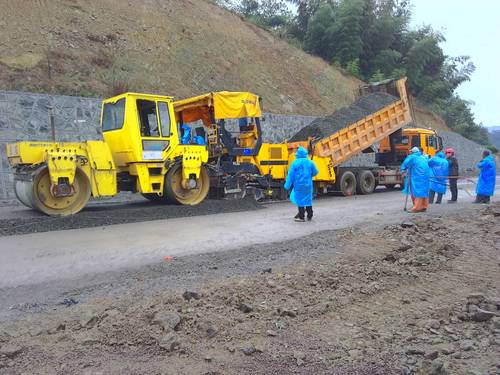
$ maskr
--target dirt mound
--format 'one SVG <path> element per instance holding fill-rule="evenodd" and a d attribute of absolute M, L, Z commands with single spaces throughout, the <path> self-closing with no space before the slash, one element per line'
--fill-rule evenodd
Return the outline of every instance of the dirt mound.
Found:
<path fill-rule="evenodd" d="M 354 123 L 392 103 L 398 100 L 398 98 L 389 94 L 380 92 L 365 95 L 359 98 L 350 106 L 341 108 L 328 116 L 319 118 L 315 120 L 309 125 L 303 128 L 290 139 L 291 142 L 301 141 L 305 141 L 310 137 L 317 139 L 324 138 Z"/>

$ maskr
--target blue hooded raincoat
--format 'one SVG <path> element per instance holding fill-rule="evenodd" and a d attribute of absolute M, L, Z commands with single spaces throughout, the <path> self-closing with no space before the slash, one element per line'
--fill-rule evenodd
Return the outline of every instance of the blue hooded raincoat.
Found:
<path fill-rule="evenodd" d="M 477 168 L 479 168 L 480 172 L 476 192 L 477 194 L 487 196 L 493 196 L 494 192 L 496 180 L 496 165 L 493 156 L 489 155 L 490 156 L 485 157 L 482 161 L 477 164 Z"/>
<path fill-rule="evenodd" d="M 448 173 L 448 163 L 443 152 L 438 152 L 434 157 L 430 159 L 428 163 L 431 170 L 430 189 L 435 192 L 441 194 L 445 194 L 446 190 L 447 179 Z"/>
<path fill-rule="evenodd" d="M 429 194 L 431 170 L 428 165 L 428 160 L 423 156 L 421 152 L 416 152 L 407 156 L 399 170 L 402 172 L 408 171 L 410 182 L 410 187 L 408 187 L 408 175 L 405 180 L 405 187 L 403 191 L 404 194 L 409 194 L 415 198 L 428 198 Z"/>
<path fill-rule="evenodd" d="M 308 157 L 308 153 L 303 147 L 299 147 L 295 155 L 295 159 L 290 166 L 284 187 L 288 190 L 292 188 L 292 191 L 290 197 L 291 202 L 300 207 L 312 206 L 313 190 L 313 177 L 318 174 L 318 170 L 313 162 Z"/>
<path fill-rule="evenodd" d="M 183 133 L 181 137 L 181 144 L 189 144 L 191 140 L 191 128 L 187 125 L 183 124 L 182 127 Z"/>

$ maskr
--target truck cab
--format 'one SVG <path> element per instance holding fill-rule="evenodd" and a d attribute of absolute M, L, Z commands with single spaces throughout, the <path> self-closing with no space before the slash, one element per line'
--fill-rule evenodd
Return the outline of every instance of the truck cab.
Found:
<path fill-rule="evenodd" d="M 379 151 L 376 155 L 376 161 L 378 165 L 382 166 L 399 165 L 410 153 L 412 148 L 415 147 L 421 148 L 424 154 L 432 157 L 438 152 L 443 149 L 443 144 L 442 139 L 435 130 L 420 128 L 406 128 L 395 133 L 390 136 L 383 139 L 380 143 Z"/>

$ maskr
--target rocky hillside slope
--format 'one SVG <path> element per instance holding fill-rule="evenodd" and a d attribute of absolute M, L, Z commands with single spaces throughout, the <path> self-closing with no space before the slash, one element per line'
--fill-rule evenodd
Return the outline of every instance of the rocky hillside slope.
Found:
<path fill-rule="evenodd" d="M 111 0 L 40 0 L 29 2 L 3 0 L 0 15 L 0 89 L 16 90 L 90 96 L 106 96 L 118 91 L 128 90 L 154 92 L 185 97 L 212 90 L 242 90 L 255 92 L 264 97 L 266 110 L 271 112 L 313 115 L 323 115 L 352 102 L 360 81 L 316 58 L 309 55 L 252 24 L 206 0 L 144 0 L 140 2 Z M 445 128 L 444 123 L 422 108 L 416 110 L 421 125 Z"/>

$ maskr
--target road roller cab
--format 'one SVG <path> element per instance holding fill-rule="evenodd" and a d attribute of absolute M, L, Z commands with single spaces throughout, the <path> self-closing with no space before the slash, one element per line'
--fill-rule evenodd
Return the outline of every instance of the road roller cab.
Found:
<path fill-rule="evenodd" d="M 192 205 L 200 203 L 207 195 L 209 187 L 208 173 L 202 165 L 209 160 L 206 145 L 191 144 L 191 140 L 184 137 L 185 144 L 181 144 L 180 131 L 175 120 L 172 97 L 137 93 L 126 93 L 103 101 L 101 124 L 104 139 L 110 148 L 117 166 L 119 190 L 138 192 L 150 200 Z"/>

